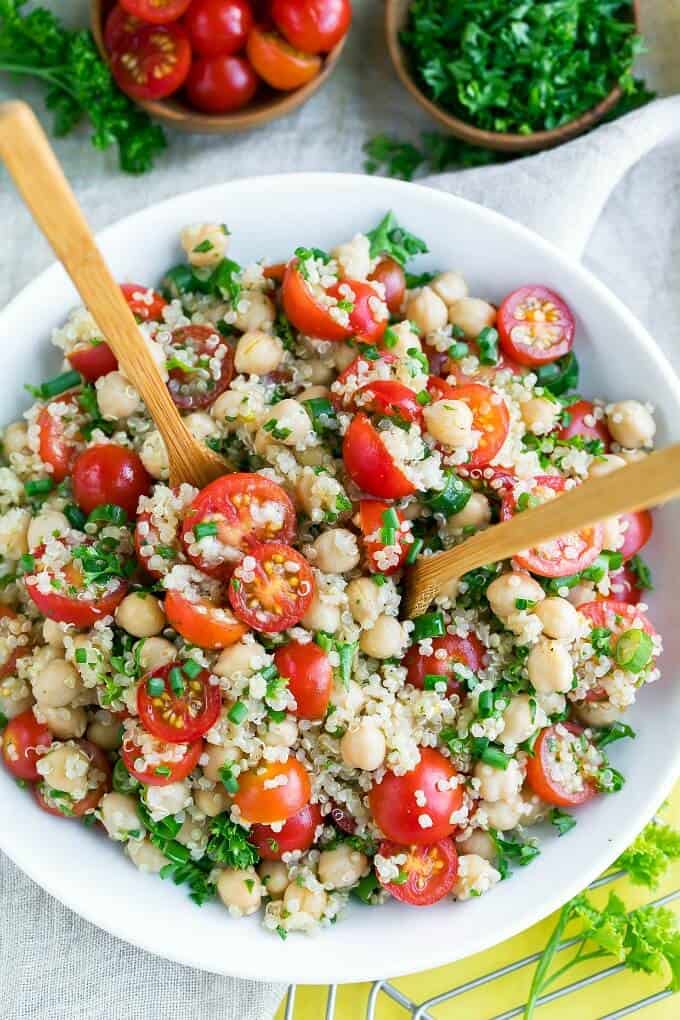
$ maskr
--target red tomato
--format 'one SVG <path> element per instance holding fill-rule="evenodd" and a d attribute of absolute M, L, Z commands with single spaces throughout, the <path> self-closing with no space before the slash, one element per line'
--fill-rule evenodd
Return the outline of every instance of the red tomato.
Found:
<path fill-rule="evenodd" d="M 440 676 L 448 679 L 447 688 L 447 696 L 464 694 L 465 685 L 455 670 L 456 664 L 462 664 L 474 673 L 478 672 L 486 663 L 486 651 L 477 637 L 471 632 L 466 638 L 449 634 L 432 639 L 432 654 L 422 655 L 418 642 L 409 648 L 403 660 L 403 664 L 407 669 L 407 681 L 420 690 L 424 689 L 426 676 Z M 445 657 L 441 657 L 436 653 L 445 651 Z"/>
<path fill-rule="evenodd" d="M 653 517 L 648 509 L 635 512 L 627 513 L 620 515 L 620 519 L 625 528 L 623 546 L 618 550 L 622 555 L 624 560 L 628 560 L 638 553 L 647 543 L 651 537 L 653 529 Z"/>
<path fill-rule="evenodd" d="M 235 569 L 228 586 L 229 600 L 237 617 L 253 629 L 266 633 L 277 633 L 296 625 L 306 613 L 314 597 L 315 588 L 313 575 L 307 560 L 293 548 L 280 542 L 269 542 L 254 546 Z"/>
<path fill-rule="evenodd" d="M 395 465 L 382 440 L 379 433 L 364 414 L 359 413 L 354 416 L 343 440 L 343 461 L 348 474 L 359 488 L 373 496 L 389 499 L 399 499 L 416 492 L 415 487 Z"/>
<path fill-rule="evenodd" d="M 37 721 L 32 709 L 28 709 L 10 720 L 0 736 L 0 748 L 5 766 L 16 778 L 36 783 L 41 778 L 36 767 L 37 760 L 51 744 L 52 736 L 47 726 Z"/>
<path fill-rule="evenodd" d="M 109 53 L 114 52 L 125 39 L 137 32 L 142 25 L 141 20 L 129 13 L 121 4 L 117 3 L 110 12 L 107 18 L 104 30 L 104 44 Z"/>
<path fill-rule="evenodd" d="M 187 554 L 194 564 L 206 573 L 227 576 L 250 545 L 275 540 L 289 544 L 295 536 L 296 514 L 292 501 L 283 488 L 276 483 L 254 473 L 236 473 L 222 476 L 202 489 L 194 499 L 184 518 L 182 533 Z M 208 561 L 200 550 L 195 549 L 197 525 L 213 524 L 217 530 L 215 537 L 224 547 L 224 557 L 218 562 L 213 555 Z"/>
<path fill-rule="evenodd" d="M 388 770 L 381 782 L 374 785 L 369 795 L 369 805 L 376 823 L 388 839 L 401 844 L 431 844 L 446 838 L 456 829 L 456 823 L 450 821 L 451 816 L 460 809 L 463 802 L 463 787 L 457 784 L 444 790 L 438 788 L 456 778 L 458 774 L 452 763 L 438 751 L 431 748 L 420 748 L 421 760 L 413 770 L 400 777 Z M 416 803 L 415 791 L 422 791 L 426 800 L 422 806 Z M 429 819 L 432 824 L 421 825 L 420 820 Z"/>
<path fill-rule="evenodd" d="M 592 778 L 583 777 L 583 783 L 580 790 L 568 790 L 557 775 L 556 749 L 569 738 L 559 735 L 558 730 L 564 728 L 576 737 L 583 733 L 581 726 L 567 722 L 555 726 L 549 726 L 541 730 L 534 746 L 534 754 L 527 759 L 527 781 L 532 790 L 544 801 L 555 806 L 564 807 L 578 806 L 593 798 L 598 792 L 596 784 Z"/>
<path fill-rule="evenodd" d="M 0 658 L 0 681 L 5 678 L 14 674 L 17 663 L 20 659 L 31 652 L 32 641 L 10 649 L 6 641 L 13 632 L 13 621 L 18 620 L 18 615 L 12 608 L 0 603 L 0 621 L 5 620 L 8 622 L 4 626 L 0 623 L 0 636 L 4 638 L 2 642 L 4 649 Z"/>
<path fill-rule="evenodd" d="M 327 710 L 333 686 L 333 671 L 327 655 L 320 647 L 313 642 L 305 643 L 291 642 L 276 650 L 274 660 L 280 676 L 288 679 L 288 686 L 298 704 L 293 713 L 301 719 L 318 720 L 323 718 Z"/>
<path fill-rule="evenodd" d="M 427 387 L 435 402 L 440 399 L 459 400 L 466 403 L 473 415 L 472 429 L 482 434 L 476 448 L 471 452 L 466 468 L 485 467 L 499 452 L 508 435 L 510 424 L 509 412 L 506 403 L 498 393 L 489 387 L 478 383 L 470 383 L 458 386 L 452 386 L 435 377 L 430 377 Z"/>
<path fill-rule="evenodd" d="M 365 552 L 367 557 L 369 570 L 375 573 L 392 574 L 401 568 L 407 556 L 412 543 L 406 540 L 407 536 L 412 539 L 410 528 L 406 531 L 399 530 L 395 542 L 391 544 L 389 554 L 384 553 L 388 547 L 382 540 L 381 533 L 384 525 L 383 516 L 386 511 L 394 509 L 400 524 L 405 520 L 402 514 L 389 504 L 381 501 L 363 499 L 360 503 L 359 512 Z"/>
<path fill-rule="evenodd" d="M 515 556 L 515 562 L 525 569 L 540 576 L 549 577 L 561 577 L 571 575 L 581 571 L 593 563 L 603 548 L 603 525 L 596 524 L 545 543 Z M 536 479 L 536 486 L 531 492 L 532 496 L 543 503 L 566 489 L 566 480 L 560 476 L 541 476 Z M 509 520 L 517 511 L 517 498 L 512 490 L 507 490 L 503 493 L 500 514 L 502 520 Z"/>
<path fill-rule="evenodd" d="M 263 274 L 266 279 L 274 280 L 277 284 L 281 284 L 286 270 L 286 263 L 278 263 L 267 266 L 265 266 L 263 270 Z"/>
<path fill-rule="evenodd" d="M 41 460 L 52 468 L 51 477 L 57 483 L 63 481 L 70 473 L 72 464 L 82 443 L 82 437 L 79 432 L 74 431 L 74 423 L 78 420 L 79 412 L 76 393 L 69 393 L 58 397 L 42 409 L 37 420 L 39 435 L 39 455 Z M 53 414 L 54 409 L 65 404 L 73 408 L 62 415 Z"/>
<path fill-rule="evenodd" d="M 313 844 L 316 829 L 322 822 L 321 812 L 317 804 L 306 804 L 295 814 L 287 819 L 280 831 L 275 831 L 267 824 L 255 824 L 249 832 L 249 841 L 254 845 L 263 860 L 281 860 L 283 853 L 308 850 Z"/>
<path fill-rule="evenodd" d="M 329 52 L 346 34 L 351 24 L 352 12 L 350 0 L 273 0 L 271 7 L 271 14 L 278 29 L 293 46 L 308 53 L 320 53 Z"/>
<path fill-rule="evenodd" d="M 349 332 L 360 341 L 369 344 L 379 343 L 384 333 L 389 319 L 387 307 L 369 283 L 344 278 L 336 284 L 328 288 L 327 294 L 338 301 L 349 301 L 352 306 L 349 316 Z"/>
<path fill-rule="evenodd" d="M 112 55 L 111 70 L 121 90 L 134 99 L 144 101 L 165 98 L 179 89 L 189 74 L 191 63 L 191 49 L 186 31 L 181 25 L 174 23 L 166 25 L 145 25 L 134 34 L 121 40 L 119 47 Z"/>
<path fill-rule="evenodd" d="M 169 590 L 165 598 L 165 611 L 168 623 L 188 642 L 207 649 L 221 649 L 229 646 L 237 641 L 247 632 L 248 628 L 234 617 L 227 607 L 218 606 L 205 597 L 194 601 L 174 590 Z"/>
<path fill-rule="evenodd" d="M 501 348 L 508 356 L 525 365 L 537 366 L 549 363 L 567 354 L 573 345 L 575 323 L 571 311 L 559 295 L 545 287 L 530 285 L 518 289 L 506 297 L 498 310 L 497 323 Z"/>
<path fill-rule="evenodd" d="M 162 314 L 167 303 L 163 297 L 154 290 L 135 283 L 121 283 L 121 289 L 131 310 L 138 320 L 158 322 L 162 321 Z"/>
<path fill-rule="evenodd" d="M 126 731 L 120 753 L 123 761 L 129 773 L 140 782 L 148 786 L 165 786 L 186 778 L 196 766 L 203 752 L 204 742 L 200 739 L 185 745 L 171 744 L 156 740 L 154 744 L 154 762 L 149 769 L 135 736 L 145 739 L 145 735 L 137 730 Z"/>
<path fill-rule="evenodd" d="M 73 369 L 80 373 L 87 381 L 93 382 L 100 377 L 118 369 L 118 361 L 105 341 L 80 341 L 66 356 Z"/>
<path fill-rule="evenodd" d="M 458 857 L 453 840 L 444 839 L 429 845 L 416 845 L 405 846 L 389 841 L 383 841 L 379 848 L 380 855 L 387 858 L 406 854 L 408 859 L 400 867 L 400 871 L 405 877 L 405 881 L 393 882 L 383 882 L 378 871 L 378 879 L 386 890 L 396 899 L 414 906 L 427 906 L 439 901 L 452 891 L 458 872 Z"/>
<path fill-rule="evenodd" d="M 139 685 L 137 699 L 139 715 L 146 730 L 158 739 L 170 743 L 188 743 L 202 736 L 213 726 L 219 715 L 221 707 L 221 695 L 220 686 L 209 683 L 210 671 L 205 669 L 191 678 L 182 668 L 182 663 L 175 662 L 156 669 L 145 676 Z M 178 670 L 181 675 L 182 690 L 177 692 L 172 689 L 170 676 L 171 670 Z M 159 695 L 149 694 L 149 681 L 153 679 L 160 680 L 164 685 L 164 691 Z"/>
<path fill-rule="evenodd" d="M 273 88 L 285 91 L 296 89 L 304 85 L 318 75 L 322 62 L 320 57 L 299 51 L 293 47 L 275 31 L 270 31 L 255 25 L 248 38 L 246 53 L 257 74 Z"/>
<path fill-rule="evenodd" d="M 34 796 L 39 807 L 48 813 L 63 818 L 79 818 L 96 809 L 103 796 L 111 790 L 111 767 L 105 753 L 98 747 L 87 740 L 81 739 L 75 742 L 85 751 L 90 761 L 89 771 L 97 773 L 97 785 L 84 797 L 78 801 L 73 802 L 71 798 L 54 796 L 46 782 L 41 782 L 33 788 Z"/>
<path fill-rule="evenodd" d="M 121 6 L 131 14 L 145 22 L 157 24 L 165 24 L 173 21 L 182 16 L 190 5 L 193 0 L 120 0 Z"/>
<path fill-rule="evenodd" d="M 565 408 L 565 413 L 568 417 L 568 424 L 559 429 L 558 439 L 567 440 L 577 435 L 582 436 L 584 440 L 601 440 L 604 445 L 605 452 L 610 448 L 611 436 L 604 420 L 594 418 L 594 404 L 586 400 L 579 400 Z"/>
<path fill-rule="evenodd" d="M 591 623 L 593 628 L 603 627 L 609 629 L 612 633 L 612 646 L 614 649 L 619 636 L 624 632 L 633 628 L 638 628 L 644 630 L 652 637 L 656 637 L 657 633 L 649 618 L 634 605 L 611 598 L 602 600 L 597 600 L 580 605 L 578 609 Z"/>
<path fill-rule="evenodd" d="M 195 410 L 208 407 L 228 388 L 233 377 L 234 367 L 233 351 L 216 330 L 204 325 L 192 325 L 175 329 L 172 334 L 172 346 L 175 352 L 174 358 L 188 369 L 177 367 L 171 368 L 168 386 L 175 405 L 182 410 Z M 217 357 L 220 362 L 219 377 L 214 379 L 210 362 Z"/>
<path fill-rule="evenodd" d="M 369 414 L 374 414 L 379 417 L 394 417 L 409 422 L 419 422 L 422 417 L 422 406 L 418 403 L 414 391 L 402 383 L 395 380 L 376 380 L 360 387 L 354 394 L 354 402 L 356 407 Z"/>
<path fill-rule="evenodd" d="M 386 257 L 380 260 L 367 279 L 381 283 L 385 289 L 385 300 L 389 310 L 393 314 L 399 313 L 403 302 L 406 289 L 405 275 L 402 266 L 392 258 Z"/>
<path fill-rule="evenodd" d="M 306 335 L 329 341 L 345 341 L 351 334 L 351 329 L 332 318 L 328 311 L 315 297 L 299 270 L 297 259 L 293 259 L 288 263 L 283 279 L 281 297 L 285 314 L 295 328 Z"/>
<path fill-rule="evenodd" d="M 256 31 L 253 27 L 253 14 L 251 5 L 244 0 L 193 0 L 184 19 L 194 53 L 209 57 L 234 54 L 243 48 L 251 32 Z"/>
<path fill-rule="evenodd" d="M 248 822 L 270 824 L 274 822 L 285 821 L 295 815 L 309 802 L 311 795 L 311 786 L 309 776 L 303 765 L 295 758 L 290 758 L 285 762 L 262 763 L 240 775 L 238 780 L 239 789 L 234 798 L 234 802 L 239 808 L 243 819 Z M 272 785 L 272 781 L 282 776 L 287 780 L 283 785 Z"/>
<path fill-rule="evenodd" d="M 357 391 L 372 382 L 391 382 L 392 380 L 380 378 L 384 372 L 385 366 L 392 366 L 397 363 L 397 358 L 388 352 L 380 351 L 378 357 L 369 359 L 363 354 L 358 355 L 337 378 L 338 388 L 343 390 L 342 396 L 333 394 L 333 398 L 339 406 L 348 408 L 353 406 L 353 399 Z"/>
<path fill-rule="evenodd" d="M 115 504 L 123 508 L 131 519 L 135 518 L 139 499 L 148 494 L 153 483 L 137 454 L 131 450 L 113 443 L 104 443 L 89 447 L 79 455 L 74 462 L 72 479 L 74 498 L 83 511 L 88 514 L 101 504 Z"/>
<path fill-rule="evenodd" d="M 259 79 L 248 61 L 244 57 L 223 55 L 214 57 L 200 57 L 193 62 L 186 83 L 186 90 L 190 103 L 194 108 L 209 113 L 224 113 L 238 110 L 248 104 L 257 91 Z"/>
<path fill-rule="evenodd" d="M 45 548 L 41 545 L 33 553 L 35 564 L 34 575 L 47 573 L 58 586 L 47 592 L 42 592 L 32 574 L 26 577 L 25 582 L 28 593 L 42 615 L 57 622 L 70 623 L 81 629 L 89 628 L 98 620 L 111 615 L 127 593 L 128 585 L 125 579 L 118 577 L 109 582 L 86 586 L 78 560 L 71 560 L 62 569 L 63 578 L 53 576 L 53 569 L 41 561 Z M 88 546 L 92 544 L 92 540 L 86 537 L 80 545 Z"/>
<path fill-rule="evenodd" d="M 610 593 L 609 597 L 617 601 L 626 603 L 630 605 L 637 605 L 640 601 L 642 597 L 642 590 L 638 585 L 638 581 L 637 576 L 631 568 L 625 563 L 621 568 L 615 571 L 610 574 Z M 596 595 L 597 601 L 604 600 L 604 596 Z"/>

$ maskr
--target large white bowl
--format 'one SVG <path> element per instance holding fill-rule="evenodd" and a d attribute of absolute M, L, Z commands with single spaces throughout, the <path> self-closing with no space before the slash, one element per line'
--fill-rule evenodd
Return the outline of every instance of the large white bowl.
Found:
<path fill-rule="evenodd" d="M 548 831 L 540 858 L 479 900 L 419 910 L 392 903 L 380 909 L 352 905 L 347 918 L 313 938 L 293 936 L 284 943 L 264 931 L 256 918 L 236 922 L 217 904 L 195 908 L 182 889 L 137 872 L 115 844 L 77 824 L 50 818 L 0 769 L 0 796 L 3 806 L 0 846 L 34 880 L 86 919 L 130 942 L 178 962 L 229 975 L 307 983 L 359 981 L 412 972 L 456 960 L 506 939 L 552 912 L 606 868 L 633 838 L 667 794 L 680 768 L 680 688 L 676 676 L 680 659 L 680 632 L 674 607 L 680 603 L 678 552 L 680 509 L 676 504 L 659 512 L 650 553 L 657 588 L 650 599 L 652 617 L 665 636 L 664 674 L 661 682 L 644 691 L 631 716 L 638 739 L 615 744 L 611 757 L 628 778 L 621 793 L 602 797 L 579 812 L 578 826 L 561 840 Z M 231 229 L 234 258 L 244 262 L 264 256 L 278 262 L 300 243 L 326 247 L 372 227 L 390 207 L 405 226 L 427 240 L 432 253 L 421 260 L 422 268 L 460 268 L 469 281 L 471 292 L 495 300 L 523 283 L 540 282 L 561 292 L 577 316 L 576 350 L 582 366 L 582 391 L 587 395 L 642 398 L 656 404 L 660 445 L 680 437 L 680 387 L 671 369 L 641 325 L 611 293 L 589 273 L 528 230 L 479 206 L 418 186 L 358 176 L 307 174 L 243 180 L 180 196 L 128 218 L 100 234 L 101 245 L 117 278 L 152 284 L 179 258 L 178 231 L 189 222 L 225 221 Z M 62 269 L 54 265 L 23 291 L 0 316 L 3 385 L 0 391 L 0 422 L 18 417 L 28 404 L 21 385 L 53 373 L 58 357 L 48 342 L 50 330 L 62 321 L 77 297 Z"/>

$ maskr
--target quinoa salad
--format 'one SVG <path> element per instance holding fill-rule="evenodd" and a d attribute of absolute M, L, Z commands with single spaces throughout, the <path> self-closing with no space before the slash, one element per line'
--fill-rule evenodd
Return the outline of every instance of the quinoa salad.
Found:
<path fill-rule="evenodd" d="M 415 274 L 427 246 L 388 214 L 377 226 L 328 251 L 303 246 L 247 266 L 236 262 L 238 243 L 223 224 L 192 224 L 180 234 L 184 257 L 159 280 L 121 284 L 143 337 L 190 431 L 225 458 L 225 474 L 199 491 L 188 484 L 170 487 L 164 442 L 86 308 L 76 308 L 51 338 L 65 360 L 58 376 L 26 387 L 33 401 L 21 419 L 3 428 L 0 464 L 0 743 L 2 763 L 42 811 L 120 843 L 132 866 L 184 886 L 197 905 L 215 899 L 234 919 L 257 913 L 272 933 L 308 932 L 341 919 L 350 897 L 374 908 L 394 898 L 417 907 L 480 896 L 540 854 L 540 833 L 569 834 L 584 803 L 619 791 L 625 779 L 609 760 L 611 744 L 636 735 L 625 718 L 640 689 L 657 679 L 661 643 L 643 602 L 652 577 L 640 551 L 652 533 L 648 511 L 613 518 L 451 581 L 425 614 L 411 621 L 400 616 L 402 581 L 409 564 L 647 453 L 656 434 L 652 408 L 626 395 L 587 399 L 579 391 L 576 323 L 565 299 L 540 284 L 521 285 L 497 304 L 470 294 L 463 274 L 451 269 Z"/>

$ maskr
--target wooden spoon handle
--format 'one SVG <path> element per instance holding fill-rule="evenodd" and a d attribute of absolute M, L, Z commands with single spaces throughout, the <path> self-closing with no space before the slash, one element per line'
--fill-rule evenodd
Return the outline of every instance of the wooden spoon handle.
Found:
<path fill-rule="evenodd" d="M 193 439 L 189 435 L 149 350 L 141 340 L 138 327 L 119 286 L 112 276 L 42 128 L 30 107 L 19 100 L 0 104 L 0 155 L 31 213 L 63 265 L 116 357 L 125 375 L 140 394 L 165 442 L 170 461 L 180 479 L 205 484 L 208 479 L 197 477 L 196 457 L 192 455 Z"/>

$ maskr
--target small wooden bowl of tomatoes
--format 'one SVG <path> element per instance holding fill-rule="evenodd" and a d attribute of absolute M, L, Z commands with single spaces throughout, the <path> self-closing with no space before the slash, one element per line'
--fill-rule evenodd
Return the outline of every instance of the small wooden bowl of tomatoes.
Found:
<path fill-rule="evenodd" d="M 152 116 L 180 130 L 199 133 L 227 133 L 253 128 L 285 115 L 301 106 L 329 78 L 342 52 L 352 16 L 351 0 L 119 0 L 91 0 L 91 24 L 95 41 L 120 88 Z"/>

